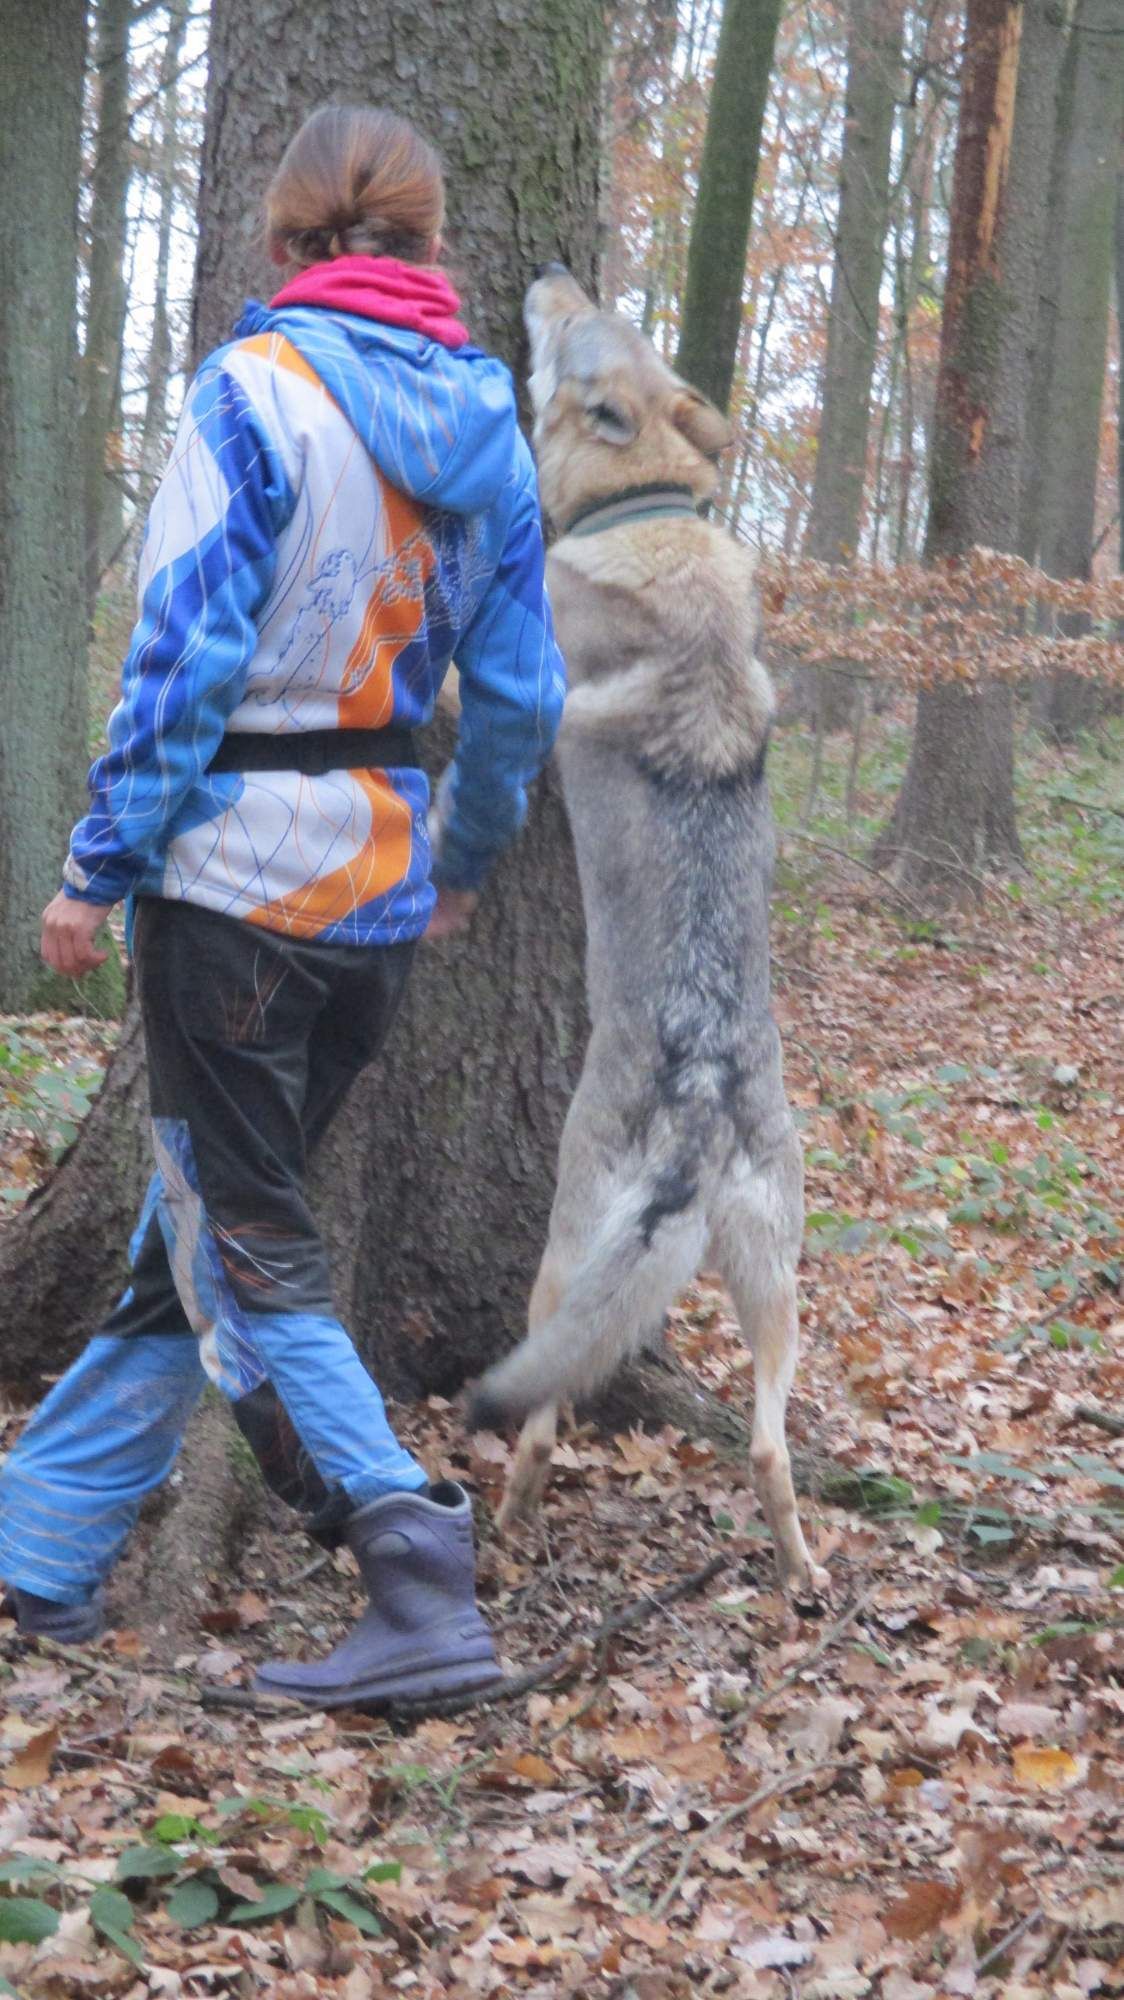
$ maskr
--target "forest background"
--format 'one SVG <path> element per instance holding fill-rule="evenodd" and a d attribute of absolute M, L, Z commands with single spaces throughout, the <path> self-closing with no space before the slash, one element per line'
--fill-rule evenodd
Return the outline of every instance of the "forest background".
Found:
<path fill-rule="evenodd" d="M 666 1332 L 565 1445 L 540 1542 L 505 1547 L 487 1527 L 509 1447 L 465 1436 L 451 1397 L 518 1330 L 550 1203 L 555 1145 L 584 1042 L 580 909 L 557 785 L 544 780 L 527 835 L 499 870 L 470 942 L 427 953 L 393 1059 L 359 1087 L 316 1169 L 342 1309 L 418 1449 L 474 1485 L 483 1505 L 482 1589 L 514 1665 L 543 1661 L 535 1687 L 492 1711 L 422 1723 L 299 1719 L 247 1708 L 242 1679 L 279 1619 L 319 1639 L 345 1616 L 347 1564 L 300 1568 L 217 1407 L 207 1407 L 122 1579 L 117 1638 L 81 1659 L 7 1653 L 0 1781 L 0 1988 L 38 1993 L 722 1992 L 894 2000 L 1124 1991 L 1124 1890 L 1119 1860 L 1122 1398 L 1120 1203 L 1124 457 L 1119 358 L 1124 288 L 1124 17 L 1119 0 L 478 0 L 194 0 L 4 0 L 0 36 L 0 1174 L 0 1350 L 9 1436 L 115 1295 L 147 1161 L 143 1055 L 119 966 L 79 990 L 44 979 L 35 942 L 127 645 L 138 542 L 192 366 L 269 280 L 257 220 L 263 185 L 298 117 L 329 95 L 395 103 L 428 129 L 450 168 L 449 259 L 476 335 L 521 369 L 520 298 L 535 262 L 559 254 L 734 419 L 716 512 L 760 552 L 765 652 L 781 697 L 770 767 L 781 836 L 774 918 L 777 1003 L 807 1156 L 806 1359 L 792 1414 L 801 1482 L 840 1602 L 795 1633 L 762 1556 L 745 1473 L 749 1380 L 721 1294 L 703 1277 Z"/>

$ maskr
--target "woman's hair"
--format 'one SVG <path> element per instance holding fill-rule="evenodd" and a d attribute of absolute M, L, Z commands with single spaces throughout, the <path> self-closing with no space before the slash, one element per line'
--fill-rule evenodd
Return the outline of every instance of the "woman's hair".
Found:
<path fill-rule="evenodd" d="M 444 218 L 444 189 L 441 164 L 435 151 L 407 120 L 391 112 L 366 106 L 324 105 L 307 118 L 288 146 L 266 193 L 266 220 L 270 246 L 303 267 L 347 254 L 390 256 L 413 262 L 427 262 Z"/>

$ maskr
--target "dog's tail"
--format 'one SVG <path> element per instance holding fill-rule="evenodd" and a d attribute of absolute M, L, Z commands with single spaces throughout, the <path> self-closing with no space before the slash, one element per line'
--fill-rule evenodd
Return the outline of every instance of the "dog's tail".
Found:
<path fill-rule="evenodd" d="M 559 1399 L 579 1398 L 600 1387 L 661 1322 L 666 1309 L 696 1274 L 707 1245 L 706 1171 L 681 1163 L 648 1168 L 641 1183 L 626 1191 L 607 1213 L 584 1263 L 577 1270 L 557 1310 L 501 1362 L 488 1371 L 469 1395 L 469 1422 L 476 1427 L 499 1428 Z"/>

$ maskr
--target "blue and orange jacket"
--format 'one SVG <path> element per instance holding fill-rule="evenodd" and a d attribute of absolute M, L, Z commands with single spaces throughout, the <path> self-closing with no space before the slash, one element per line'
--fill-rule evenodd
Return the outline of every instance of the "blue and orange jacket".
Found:
<path fill-rule="evenodd" d="M 560 720 L 565 674 L 551 626 L 534 467 L 518 427 L 509 371 L 477 349 L 315 305 L 267 309 L 251 304 L 230 343 L 204 362 L 190 389 L 170 462 L 152 507 L 140 564 L 139 613 L 105 753 L 90 771 L 91 808 L 74 831 L 64 877 L 68 894 L 103 905 L 135 893 L 189 900 L 297 938 L 378 945 L 424 932 L 434 900 L 431 876 L 455 888 L 476 888 L 525 815 L 527 786 L 547 758 Z M 270 732 L 424 725 L 452 660 L 459 670 L 462 713 L 456 755 L 442 786 L 438 853 L 430 862 L 427 778 L 417 769 L 207 774 L 225 730 Z"/>

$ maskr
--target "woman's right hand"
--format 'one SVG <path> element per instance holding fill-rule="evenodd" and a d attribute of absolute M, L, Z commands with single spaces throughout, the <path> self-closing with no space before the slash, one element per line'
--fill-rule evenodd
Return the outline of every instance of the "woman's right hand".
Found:
<path fill-rule="evenodd" d="M 48 967 L 63 976 L 78 979 L 107 960 L 109 951 L 94 947 L 94 937 L 109 916 L 112 905 L 104 906 L 88 903 L 59 891 L 43 913 L 41 935 L 41 956 Z"/>
<path fill-rule="evenodd" d="M 438 886 L 437 891 L 437 900 L 430 922 L 424 935 L 427 941 L 436 941 L 463 931 L 468 927 L 479 900 L 477 892 L 459 890 Z"/>

